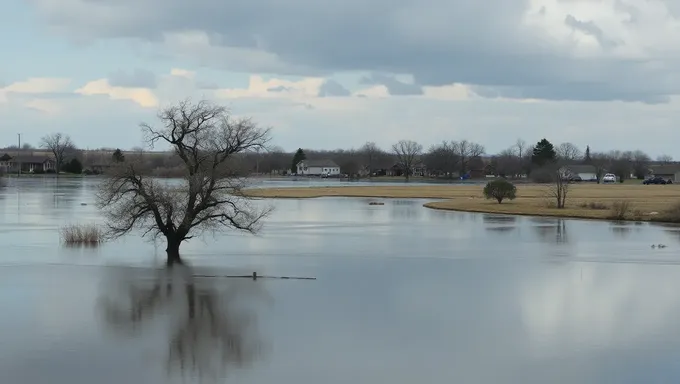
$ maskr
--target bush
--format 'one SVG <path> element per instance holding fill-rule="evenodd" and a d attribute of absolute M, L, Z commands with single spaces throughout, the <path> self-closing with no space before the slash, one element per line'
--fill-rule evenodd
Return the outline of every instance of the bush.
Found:
<path fill-rule="evenodd" d="M 631 206 L 630 202 L 625 200 L 620 200 L 622 201 L 617 201 L 612 204 L 611 213 L 610 219 L 619 220 L 625 220 L 631 210 Z"/>
<path fill-rule="evenodd" d="M 582 208 L 597 210 L 606 210 L 610 208 L 609 206 L 603 203 L 599 202 L 585 202 L 578 205 Z"/>
<path fill-rule="evenodd" d="M 54 174 L 57 172 L 53 169 L 48 169 L 44 172 L 47 174 Z"/>
<path fill-rule="evenodd" d="M 543 168 L 536 169 L 531 172 L 531 179 L 536 183 L 552 183 L 554 180 L 554 172 L 551 172 L 547 166 Z"/>
<path fill-rule="evenodd" d="M 62 170 L 65 172 L 75 174 L 81 174 L 83 169 L 82 163 L 78 160 L 78 159 L 74 158 L 68 162 L 63 165 Z"/>
<path fill-rule="evenodd" d="M 44 170 L 40 168 L 37 168 L 33 170 L 33 174 L 44 174 L 46 173 L 45 170 Z"/>
<path fill-rule="evenodd" d="M 676 202 L 675 204 L 671 205 L 668 209 L 661 213 L 657 216 L 652 218 L 653 221 L 660 221 L 665 222 L 680 223 L 680 202 Z"/>
<path fill-rule="evenodd" d="M 516 186 L 510 182 L 504 179 L 499 179 L 488 182 L 483 191 L 484 196 L 488 199 L 496 199 L 500 205 L 504 199 L 508 199 L 512 200 L 516 198 Z"/>
<path fill-rule="evenodd" d="M 104 233 L 96 224 L 87 224 L 75 225 L 71 225 L 68 225 L 61 228 L 61 236 L 64 243 L 68 245 L 97 245 L 104 241 Z"/>

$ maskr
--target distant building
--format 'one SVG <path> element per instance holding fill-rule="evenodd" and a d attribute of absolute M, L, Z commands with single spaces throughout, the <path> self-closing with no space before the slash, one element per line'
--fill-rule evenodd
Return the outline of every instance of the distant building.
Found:
<path fill-rule="evenodd" d="M 321 175 L 329 176 L 340 175 L 340 168 L 338 164 L 331 160 L 301 160 L 297 165 L 297 175 L 323 176 Z"/>
<path fill-rule="evenodd" d="M 680 181 L 680 164 L 668 164 L 666 165 L 654 165 L 650 166 L 650 174 L 654 176 L 661 177 L 668 180 L 669 179 L 675 182 Z"/>
<path fill-rule="evenodd" d="M 0 168 L 6 172 L 14 172 L 18 170 L 19 164 L 21 167 L 21 171 L 24 172 L 31 173 L 37 171 L 45 172 L 49 170 L 55 170 L 56 162 L 48 156 L 40 155 L 22 155 L 13 157 L 8 154 L 3 154 L 0 158 Z"/>

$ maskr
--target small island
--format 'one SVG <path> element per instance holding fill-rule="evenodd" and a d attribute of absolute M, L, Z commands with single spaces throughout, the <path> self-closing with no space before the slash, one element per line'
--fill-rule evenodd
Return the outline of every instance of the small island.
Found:
<path fill-rule="evenodd" d="M 482 192 L 485 185 L 445 185 L 363 186 L 344 186 L 252 189 L 247 192 L 251 197 L 275 198 L 359 197 L 374 198 L 419 198 L 436 200 L 423 204 L 426 208 L 473 212 L 592 219 L 673 222 L 680 222 L 680 188 L 674 185 L 669 185 L 661 187 L 638 184 L 606 184 L 577 183 L 570 184 L 564 208 L 556 208 L 553 184 L 525 184 L 517 186 L 517 194 L 515 200 L 504 200 L 501 205 L 492 199 L 486 199 Z"/>

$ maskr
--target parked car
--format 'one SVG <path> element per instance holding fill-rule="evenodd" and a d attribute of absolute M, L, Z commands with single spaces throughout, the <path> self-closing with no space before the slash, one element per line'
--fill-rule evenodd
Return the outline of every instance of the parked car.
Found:
<path fill-rule="evenodd" d="M 616 177 L 614 174 L 608 173 L 603 176 L 602 181 L 604 183 L 615 183 L 616 181 Z"/>
<path fill-rule="evenodd" d="M 664 177 L 658 176 L 653 176 L 643 181 L 644 186 L 645 185 L 649 185 L 653 184 L 658 185 L 672 184 L 672 181 L 669 179 L 668 181 L 663 178 Z"/>

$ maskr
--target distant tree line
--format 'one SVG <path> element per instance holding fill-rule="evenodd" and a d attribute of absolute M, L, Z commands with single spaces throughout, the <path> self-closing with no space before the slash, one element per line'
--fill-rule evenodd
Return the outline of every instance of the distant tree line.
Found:
<path fill-rule="evenodd" d="M 659 156 L 654 160 L 642 150 L 615 150 L 606 152 L 593 150 L 588 146 L 582 149 L 570 142 L 555 144 L 544 138 L 531 145 L 520 138 L 506 149 L 494 154 L 487 153 L 483 145 L 469 140 L 443 141 L 426 149 L 421 144 L 411 140 L 400 140 L 388 149 L 381 148 L 373 142 L 367 142 L 357 149 L 316 150 L 300 148 L 291 153 L 275 146 L 239 154 L 237 168 L 245 174 L 280 175 L 295 173 L 300 160 L 331 160 L 339 165 L 343 174 L 367 178 L 389 174 L 402 176 L 407 179 L 415 175 L 435 178 L 454 179 L 487 175 L 494 175 L 507 178 L 530 178 L 535 181 L 548 181 L 546 167 L 557 165 L 583 164 L 593 166 L 599 180 L 605 172 L 613 173 L 622 180 L 632 177 L 643 178 L 647 175 L 649 165 L 674 163 L 670 155 Z M 111 165 L 127 159 L 145 163 L 144 169 L 150 174 L 163 177 L 181 176 L 184 164 L 174 152 L 149 152 L 139 148 L 124 152 L 115 148 L 105 148 L 89 151 L 79 150 L 68 136 L 57 133 L 43 137 L 40 148 L 50 153 L 60 171 L 79 171 L 89 173 L 103 172 Z M 36 150 L 29 144 L 24 144 L 24 150 Z M 4 150 L 16 150 L 16 146 Z"/>

